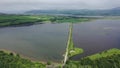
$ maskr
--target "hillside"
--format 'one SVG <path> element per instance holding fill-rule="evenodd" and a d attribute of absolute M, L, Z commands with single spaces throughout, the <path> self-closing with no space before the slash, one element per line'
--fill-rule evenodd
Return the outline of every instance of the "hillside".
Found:
<path fill-rule="evenodd" d="M 0 11 L 0 15 L 5 15 L 5 13 L 1 13 Z"/>
<path fill-rule="evenodd" d="M 25 14 L 57 14 L 62 15 L 60 14 L 67 15 L 76 15 L 89 16 L 120 16 L 120 7 L 117 7 L 117 8 L 102 10 L 91 10 L 87 9 L 75 10 L 33 10 L 25 12 Z"/>

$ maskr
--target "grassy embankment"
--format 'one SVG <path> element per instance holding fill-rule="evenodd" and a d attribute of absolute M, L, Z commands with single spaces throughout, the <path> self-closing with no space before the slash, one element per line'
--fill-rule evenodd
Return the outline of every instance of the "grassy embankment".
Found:
<path fill-rule="evenodd" d="M 83 18 L 68 16 L 59 16 L 45 15 L 0 15 L 0 27 L 9 26 L 16 26 L 25 25 L 29 25 L 43 23 L 68 23 L 72 22 L 77 23 L 79 22 L 91 20 L 93 18 Z"/>
<path fill-rule="evenodd" d="M 66 63 L 69 59 L 70 58 L 76 55 L 83 53 L 83 49 L 79 48 L 76 48 L 73 43 L 72 35 L 73 27 L 73 23 L 70 23 L 69 28 L 69 32 L 67 45 L 66 50 L 64 57 L 62 68 L 63 67 L 67 64 Z"/>
<path fill-rule="evenodd" d="M 68 56 L 69 58 L 79 54 L 83 53 L 83 49 L 81 48 L 79 48 L 75 47 L 73 42 L 72 35 L 73 28 L 73 24 L 71 22 L 70 26 L 69 37 L 71 38 L 68 39 L 69 43 L 68 48 Z"/>
<path fill-rule="evenodd" d="M 78 61 L 68 60 L 64 68 L 120 68 L 120 49 L 112 48 L 114 49 L 111 49 L 106 51 L 100 52 L 102 53 L 97 53 L 97 54 L 86 57 L 79 60 Z"/>

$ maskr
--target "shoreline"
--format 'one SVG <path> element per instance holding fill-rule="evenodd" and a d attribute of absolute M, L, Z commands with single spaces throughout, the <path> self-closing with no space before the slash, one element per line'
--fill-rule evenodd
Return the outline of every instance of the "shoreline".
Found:
<path fill-rule="evenodd" d="M 48 61 L 42 60 L 38 60 L 34 58 L 29 57 L 24 55 L 11 50 L 7 49 L 0 49 L 0 51 L 5 51 L 3 52 L 10 54 L 8 53 L 12 53 L 16 56 L 18 54 L 19 54 L 21 58 L 30 60 L 32 62 L 37 62 L 45 64 L 47 64 L 47 62 L 50 62 Z M 61 62 L 58 62 L 50 61 L 52 64 L 62 64 L 62 59 Z"/>
<path fill-rule="evenodd" d="M 34 23 L 30 23 L 20 24 L 13 25 L 9 25 L 1 26 L 0 24 L 0 28 L 11 27 L 20 27 L 29 26 L 41 24 L 45 24 L 47 23 L 39 22 L 34 22 L 36 23 L 32 22 Z"/>

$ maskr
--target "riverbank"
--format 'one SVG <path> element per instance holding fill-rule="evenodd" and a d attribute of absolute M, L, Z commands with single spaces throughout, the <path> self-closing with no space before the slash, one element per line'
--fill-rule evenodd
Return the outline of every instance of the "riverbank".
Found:
<path fill-rule="evenodd" d="M 37 59 L 25 56 L 26 55 L 19 54 L 13 51 L 5 49 L 0 49 L 0 51 L 1 51 L 7 54 L 13 54 L 15 56 L 19 56 L 20 58 L 28 60 L 34 63 L 41 63 L 45 65 L 45 68 L 46 68 L 53 67 L 51 68 L 61 67 L 62 65 L 62 63 L 50 61 L 37 60 Z"/>
<path fill-rule="evenodd" d="M 19 54 L 21 58 L 24 58 L 32 61 L 33 62 L 37 62 L 44 63 L 44 64 L 48 62 L 46 61 L 41 60 L 39 61 L 36 59 L 29 57 L 26 56 L 15 52 L 16 51 L 13 51 L 5 49 L 0 49 L 0 51 L 2 51 L 9 54 L 9 53 L 13 53 L 15 55 Z"/>
<path fill-rule="evenodd" d="M 57 16 L 51 15 L 0 15 L 0 27 L 16 26 L 25 26 L 23 25 L 27 26 L 35 24 L 39 24 L 50 23 L 77 23 L 85 21 L 90 21 L 88 20 L 97 19 L 95 18 L 90 18 L 80 17 L 66 16 L 59 16 L 55 15 Z"/>

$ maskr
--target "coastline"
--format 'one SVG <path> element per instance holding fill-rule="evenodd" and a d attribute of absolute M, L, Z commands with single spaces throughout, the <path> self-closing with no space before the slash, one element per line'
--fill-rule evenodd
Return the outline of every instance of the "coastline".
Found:
<path fill-rule="evenodd" d="M 24 55 L 11 50 L 7 49 L 0 49 L 0 51 L 5 51 L 3 52 L 10 54 L 8 53 L 13 53 L 15 55 L 19 54 L 21 58 L 26 59 L 27 59 L 33 62 L 37 62 L 45 64 L 47 64 L 47 62 L 50 62 L 48 61 L 42 60 L 38 60 L 34 58 L 30 57 Z M 58 62 L 50 61 L 52 64 L 61 64 L 62 63 L 62 59 L 61 62 Z"/>

